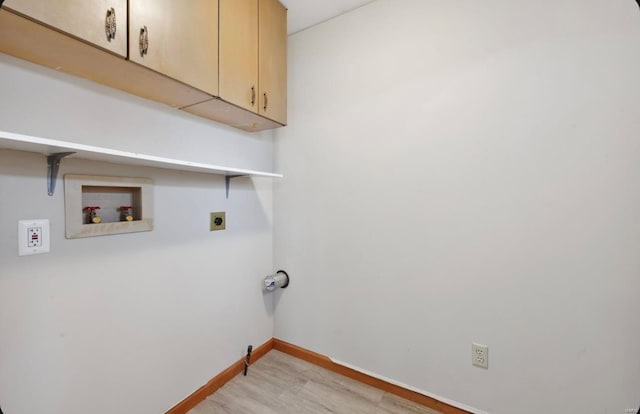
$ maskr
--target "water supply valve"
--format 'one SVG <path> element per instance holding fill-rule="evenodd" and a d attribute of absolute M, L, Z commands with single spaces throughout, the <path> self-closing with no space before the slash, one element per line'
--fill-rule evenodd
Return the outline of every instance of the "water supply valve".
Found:
<path fill-rule="evenodd" d="M 121 221 L 129 221 L 129 222 L 134 220 L 133 213 L 133 206 L 120 206 L 119 208 L 121 215 Z"/>
<path fill-rule="evenodd" d="M 96 211 L 101 209 L 101 207 L 97 206 L 88 206 L 83 209 L 84 210 L 89 212 L 87 223 L 88 221 L 88 224 L 98 224 L 102 222 L 102 220 Z"/>

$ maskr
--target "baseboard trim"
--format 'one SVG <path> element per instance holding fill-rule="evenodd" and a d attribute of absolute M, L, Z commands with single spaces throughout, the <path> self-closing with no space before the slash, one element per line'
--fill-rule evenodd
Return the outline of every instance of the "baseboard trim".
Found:
<path fill-rule="evenodd" d="M 474 414 L 434 398 L 400 386 L 335 362 L 328 357 L 278 339 L 273 338 L 253 350 L 251 359 L 253 363 L 274 349 L 300 359 L 363 383 L 386 392 L 390 393 L 438 411 L 444 414 Z M 243 371 L 244 367 L 244 359 L 240 359 L 182 401 L 169 410 L 165 414 L 186 414 L 213 393 Z"/>
<path fill-rule="evenodd" d="M 328 357 L 300 347 L 275 338 L 272 345 L 274 349 L 292 356 L 366 384 L 389 393 L 393 394 L 429 408 L 436 410 L 444 414 L 473 414 L 470 412 L 417 392 L 364 373 L 354 369 L 336 363 Z"/>
<path fill-rule="evenodd" d="M 206 384 L 169 410 L 166 414 L 185 414 L 196 406 L 244 370 L 244 359 L 241 359 L 213 378 Z M 271 339 L 253 350 L 251 356 L 251 363 L 253 363 L 268 353 L 274 346 L 274 340 Z"/>

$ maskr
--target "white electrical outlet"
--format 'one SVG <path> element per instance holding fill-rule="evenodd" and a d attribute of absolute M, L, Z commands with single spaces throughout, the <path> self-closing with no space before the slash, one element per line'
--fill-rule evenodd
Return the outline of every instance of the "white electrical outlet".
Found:
<path fill-rule="evenodd" d="M 488 369 L 488 346 L 475 343 L 472 343 L 472 365 Z"/>
<path fill-rule="evenodd" d="M 28 239 L 27 238 L 28 247 L 31 248 L 38 247 L 42 247 L 42 227 L 29 227 L 27 231 L 27 235 Z"/>
<path fill-rule="evenodd" d="M 40 220 L 22 220 L 18 221 L 18 255 L 21 256 L 47 253 L 50 251 L 49 220 L 45 219 Z"/>

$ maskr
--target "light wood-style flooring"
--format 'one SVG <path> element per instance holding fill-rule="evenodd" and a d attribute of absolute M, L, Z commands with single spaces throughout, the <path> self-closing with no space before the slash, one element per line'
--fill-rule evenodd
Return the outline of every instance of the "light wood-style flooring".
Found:
<path fill-rule="evenodd" d="M 188 413 L 191 414 L 324 414 L 328 413 L 341 414 L 441 414 L 435 411 L 319 367 L 275 350 L 274 349 L 250 367 L 248 376 L 239 375 Z"/>

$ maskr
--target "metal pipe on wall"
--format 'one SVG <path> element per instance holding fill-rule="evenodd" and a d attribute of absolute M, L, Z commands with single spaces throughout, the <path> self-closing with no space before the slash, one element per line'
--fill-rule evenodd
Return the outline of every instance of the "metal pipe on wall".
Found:
<path fill-rule="evenodd" d="M 264 289 L 271 292 L 279 288 L 287 288 L 290 281 L 289 276 L 285 270 L 279 270 L 273 275 L 266 276 L 263 281 L 264 285 Z"/>

